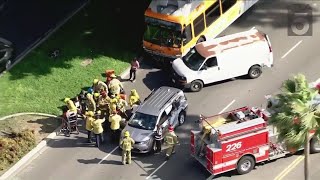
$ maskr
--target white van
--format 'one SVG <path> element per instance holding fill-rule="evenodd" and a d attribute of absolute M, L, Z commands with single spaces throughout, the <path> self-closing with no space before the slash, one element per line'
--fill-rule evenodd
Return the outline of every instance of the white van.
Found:
<path fill-rule="evenodd" d="M 244 75 L 247 75 L 251 78 L 258 78 L 262 72 L 262 67 L 273 67 L 273 55 L 270 41 L 267 35 L 255 29 L 251 29 L 251 30 L 230 35 L 203 42 L 196 45 L 183 57 L 174 60 L 172 64 L 173 70 L 173 76 L 172 81 L 176 84 L 184 87 L 185 88 L 190 88 L 191 91 L 196 92 L 201 90 L 204 84 L 207 84 Z"/>

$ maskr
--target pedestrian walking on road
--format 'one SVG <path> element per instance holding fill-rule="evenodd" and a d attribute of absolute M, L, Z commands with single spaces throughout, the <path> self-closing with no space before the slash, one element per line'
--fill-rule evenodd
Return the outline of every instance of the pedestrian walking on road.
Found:
<path fill-rule="evenodd" d="M 168 148 L 166 152 L 166 160 L 168 160 L 171 156 L 171 155 L 175 153 L 175 145 L 179 144 L 178 138 L 174 131 L 174 129 L 172 125 L 170 125 L 168 129 L 168 131 L 165 136 L 165 138 L 164 136 L 165 142 L 168 146 Z"/>
<path fill-rule="evenodd" d="M 160 153 L 161 151 L 161 147 L 163 138 L 162 133 L 163 133 L 162 128 L 160 124 L 158 124 L 157 127 L 157 129 L 155 133 L 155 135 L 156 149 L 155 153 Z"/>
<path fill-rule="evenodd" d="M 119 115 L 118 115 L 116 111 L 113 111 L 111 115 L 109 117 L 109 122 L 112 124 L 110 125 L 111 131 L 111 138 L 113 142 L 117 142 L 115 141 L 119 140 L 121 132 L 120 129 L 120 123 L 122 119 L 123 118 Z"/>
<path fill-rule="evenodd" d="M 92 123 L 94 120 L 93 115 L 94 117 L 94 115 L 93 111 L 89 111 L 85 113 L 84 118 L 86 122 L 86 127 L 88 138 L 88 143 L 92 143 L 91 136 L 91 134 L 93 130 Z"/>
<path fill-rule="evenodd" d="M 137 57 L 135 57 L 131 62 L 130 76 L 129 79 L 131 82 L 135 82 L 136 77 L 136 73 L 137 69 L 141 68 L 140 67 L 140 64 Z"/>
<path fill-rule="evenodd" d="M 130 136 L 129 130 L 128 132 L 127 130 L 124 134 L 124 138 L 120 141 L 120 146 L 122 149 L 122 162 L 125 166 L 126 163 L 131 164 L 131 153 L 132 147 L 135 142 Z"/>
<path fill-rule="evenodd" d="M 103 130 L 104 132 L 102 124 L 105 120 L 105 118 L 102 118 L 101 113 L 101 111 L 97 111 L 96 119 L 92 122 L 93 130 L 93 131 L 95 135 L 96 141 L 96 146 L 99 147 L 101 142 L 102 144 L 104 140 L 103 135 Z"/>

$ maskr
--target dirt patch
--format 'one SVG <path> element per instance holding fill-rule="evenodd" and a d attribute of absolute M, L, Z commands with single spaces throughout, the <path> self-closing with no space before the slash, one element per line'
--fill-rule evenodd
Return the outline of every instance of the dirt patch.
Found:
<path fill-rule="evenodd" d="M 11 140 L 10 136 L 14 132 L 22 132 L 25 130 L 30 130 L 34 132 L 33 139 L 33 145 L 31 146 L 27 145 L 29 148 L 21 153 L 20 152 L 22 158 L 31 148 L 35 146 L 34 143 L 37 144 L 55 130 L 61 124 L 61 120 L 57 118 L 46 117 L 42 116 L 30 115 L 25 115 L 21 116 L 9 118 L 5 120 L 0 121 L 0 136 L 1 142 L 16 142 L 15 140 Z M 5 163 L 3 172 L 0 169 L 0 175 L 1 175 L 16 162 L 20 159 L 20 155 L 17 159 L 13 160 L 13 162 L 9 163 Z M 17 144 L 16 149 L 19 150 L 20 148 Z M 22 144 L 21 147 L 22 149 Z M 3 169 L 3 164 L 2 167 Z"/>
<path fill-rule="evenodd" d="M 81 62 L 81 66 L 85 67 L 91 64 L 92 63 L 92 59 L 88 59 L 90 58 L 86 59 Z"/>
<path fill-rule="evenodd" d="M 35 130 L 37 143 L 38 143 L 43 139 L 49 135 L 51 133 L 61 124 L 61 120 L 56 118 L 40 116 L 32 115 L 22 115 L 24 116 L 19 116 L 10 118 L 2 121 L 0 121 L 0 136 L 2 136 L 6 133 L 9 133 L 14 131 L 18 132 L 26 129 L 33 130 Z"/>

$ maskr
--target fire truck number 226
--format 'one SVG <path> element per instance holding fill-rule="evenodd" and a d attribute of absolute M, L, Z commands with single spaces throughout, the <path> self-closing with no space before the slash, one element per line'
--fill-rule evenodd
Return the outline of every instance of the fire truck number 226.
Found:
<path fill-rule="evenodd" d="M 230 144 L 226 146 L 226 150 L 227 148 L 226 152 L 229 152 L 234 150 L 239 149 L 242 147 L 242 142 L 238 142 L 236 143 Z"/>

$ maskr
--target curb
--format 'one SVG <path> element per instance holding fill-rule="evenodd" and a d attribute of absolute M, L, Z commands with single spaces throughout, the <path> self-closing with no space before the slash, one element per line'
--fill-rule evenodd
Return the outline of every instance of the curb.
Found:
<path fill-rule="evenodd" d="M 0 175 L 0 180 L 4 180 L 8 178 L 17 172 L 22 166 L 26 165 L 29 161 L 38 156 L 41 154 L 41 149 L 42 151 L 44 147 L 46 147 L 50 140 L 56 137 L 57 136 L 57 132 L 59 132 L 61 127 L 59 126 L 58 128 L 54 130 L 55 131 L 51 133 L 44 139 L 34 148 L 16 163 L 10 168 L 1 176 Z M 3 120 L 10 118 L 19 116 L 24 115 L 36 115 L 55 118 L 61 119 L 62 118 L 54 115 L 42 113 L 36 113 L 30 112 L 28 113 L 19 113 L 7 116 L 0 118 L 0 121 Z"/>

